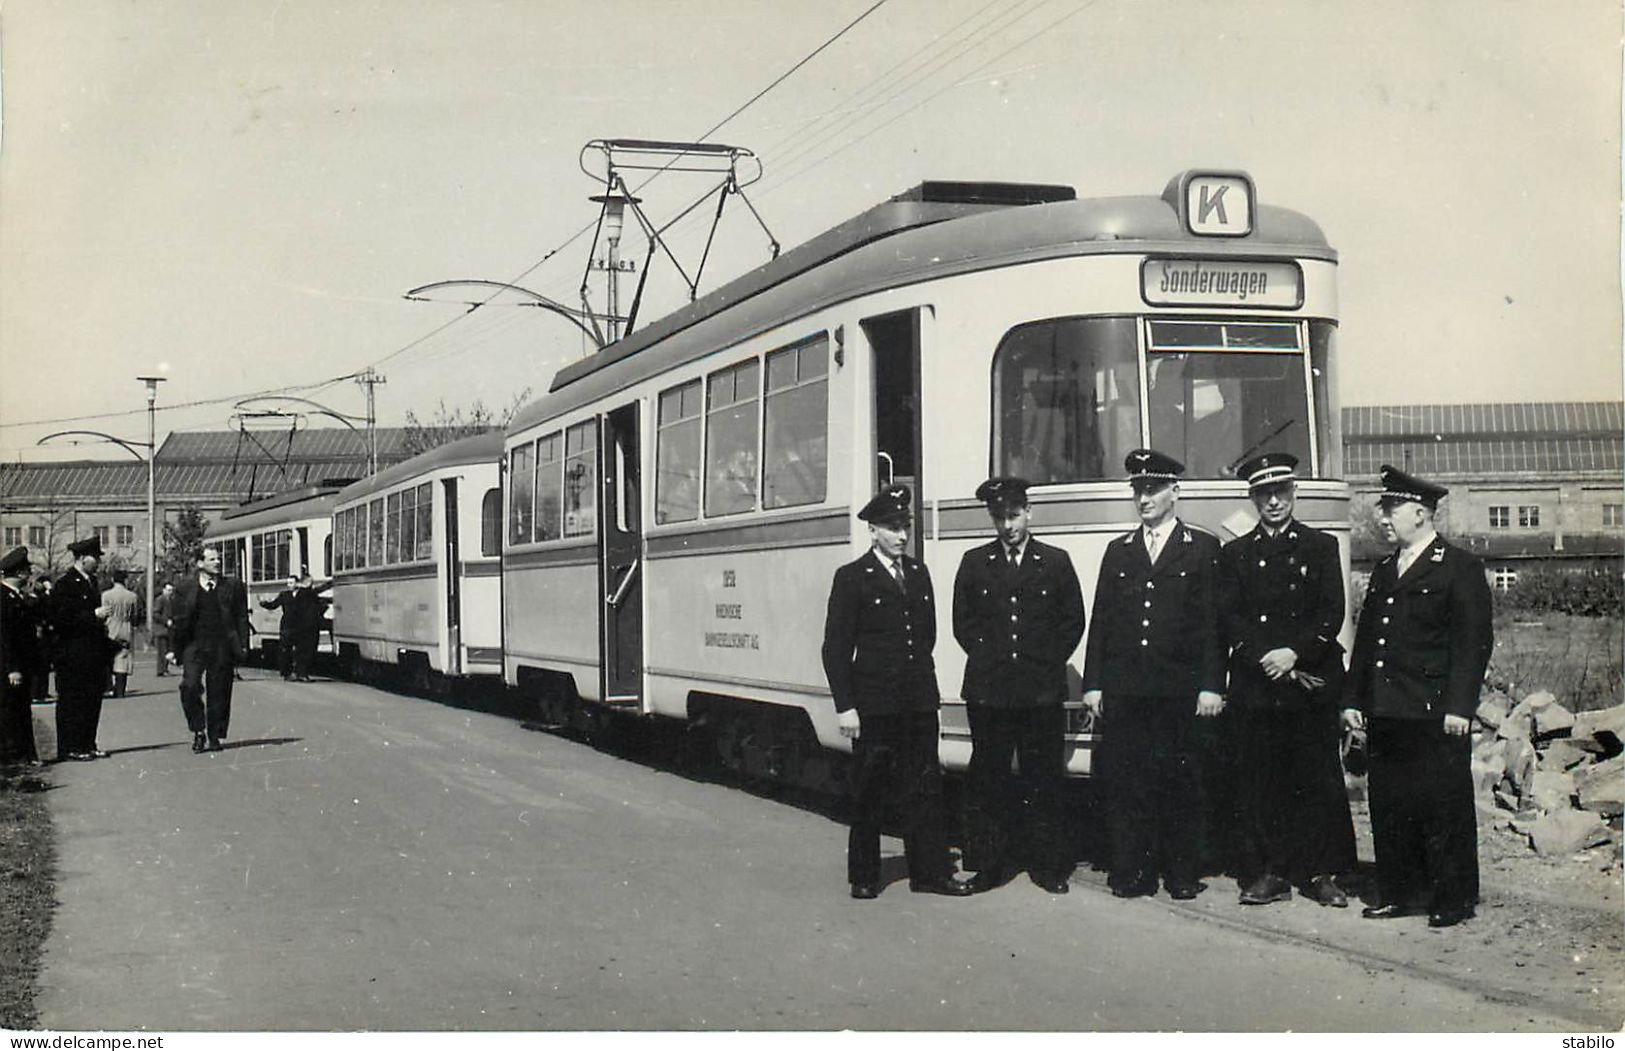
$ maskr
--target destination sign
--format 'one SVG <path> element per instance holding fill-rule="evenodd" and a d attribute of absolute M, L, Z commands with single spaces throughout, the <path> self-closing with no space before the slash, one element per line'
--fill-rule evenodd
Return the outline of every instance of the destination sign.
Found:
<path fill-rule="evenodd" d="M 1302 271 L 1295 262 L 1259 261 L 1228 261 L 1197 259 L 1148 259 L 1142 265 L 1142 296 L 1148 304 L 1162 306 L 1253 306 L 1291 309 L 1301 306 L 1303 301 Z"/>

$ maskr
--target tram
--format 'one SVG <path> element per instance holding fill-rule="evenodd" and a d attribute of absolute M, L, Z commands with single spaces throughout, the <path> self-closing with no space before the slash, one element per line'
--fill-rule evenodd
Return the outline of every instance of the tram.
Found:
<path fill-rule="evenodd" d="M 205 543 L 220 548 L 223 574 L 243 580 L 247 592 L 251 632 L 249 657 L 268 666 L 276 664 L 281 611 L 264 609 L 259 603 L 270 600 L 287 587 L 289 579 L 304 571 L 320 582 L 330 577 L 332 564 L 331 515 L 336 487 L 308 487 L 230 509 L 205 529 Z M 317 652 L 332 653 L 331 618 L 324 616 L 323 630 Z"/>
<path fill-rule="evenodd" d="M 1187 463 L 1179 515 L 1227 540 L 1256 521 L 1234 466 L 1262 449 L 1287 450 L 1300 457 L 1299 518 L 1338 536 L 1347 570 L 1349 491 L 1341 477 L 1336 381 L 1337 255 L 1311 218 L 1261 202 L 1244 171 L 1199 170 L 1177 174 L 1160 194 L 1082 199 L 1066 185 L 928 182 L 879 205 L 558 373 L 548 393 L 517 413 L 503 441 L 502 675 L 559 723 L 592 723 L 616 712 L 673 718 L 714 729 L 724 757 L 749 771 L 812 781 L 833 751 L 846 750 L 818 656 L 833 570 L 868 548 L 867 531 L 853 514 L 882 483 L 905 482 L 917 494 L 911 542 L 947 596 L 962 553 L 992 535 L 975 487 L 992 473 L 1029 479 L 1034 533 L 1068 550 L 1090 603 L 1105 544 L 1138 525 L 1122 470 L 1129 449 L 1152 446 Z M 940 755 L 950 770 L 966 766 L 971 742 L 959 685 L 964 667 L 943 602 L 935 658 L 944 695 Z M 1078 699 L 1082 646 L 1072 659 L 1066 763 L 1074 775 L 1088 774 L 1095 739 Z"/>
<path fill-rule="evenodd" d="M 388 668 L 402 673 L 417 688 L 431 690 L 459 677 L 500 675 L 502 668 L 500 531 L 501 527 L 500 462 L 503 434 L 491 432 L 442 445 L 345 487 L 333 497 L 334 581 L 332 592 L 333 637 L 341 666 L 363 679 Z"/>

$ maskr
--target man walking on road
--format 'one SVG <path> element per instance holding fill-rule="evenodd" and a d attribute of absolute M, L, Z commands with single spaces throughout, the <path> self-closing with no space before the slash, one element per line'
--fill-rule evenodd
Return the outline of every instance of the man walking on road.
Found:
<path fill-rule="evenodd" d="M 123 569 L 114 569 L 112 575 L 112 584 L 102 595 L 102 605 L 108 609 L 106 628 L 109 641 L 112 696 L 121 698 L 126 695 L 129 675 L 133 668 L 134 625 L 138 606 L 138 598 L 125 584 L 127 576 Z"/>
<path fill-rule="evenodd" d="M 1084 706 L 1104 719 L 1100 754 L 1112 842 L 1109 887 L 1118 898 L 1154 894 L 1160 876 L 1171 898 L 1188 901 L 1200 893 L 1204 830 L 1201 757 L 1214 719 L 1223 710 L 1224 664 L 1216 605 L 1219 544 L 1214 535 L 1181 522 L 1175 515 L 1182 464 L 1161 452 L 1138 448 L 1124 460 L 1142 527 L 1109 543 L 1100 567 L 1082 678 Z"/>
<path fill-rule="evenodd" d="M 836 570 L 828 603 L 821 658 L 834 701 L 841 734 L 853 740 L 851 811 L 847 859 L 851 897 L 873 899 L 881 892 L 880 833 L 887 805 L 895 796 L 901 803 L 910 890 L 961 897 L 972 891 L 954 878 L 946 840 L 938 750 L 940 697 L 933 664 L 936 612 L 932 583 L 925 565 L 905 554 L 911 518 L 909 488 L 895 484 L 880 491 L 857 515 L 870 526 L 871 551 Z"/>
<path fill-rule="evenodd" d="M 176 589 L 173 620 L 171 661 L 178 652 L 182 666 L 181 702 L 193 740 L 193 752 L 219 751 L 228 733 L 234 666 L 244 656 L 249 627 L 246 593 L 240 581 L 221 576 L 221 557 L 217 548 L 205 548 L 199 558 L 197 574 L 182 581 Z"/>
<path fill-rule="evenodd" d="M 1220 611 L 1224 645 L 1229 649 L 1229 698 L 1236 754 L 1240 903 L 1258 906 L 1289 899 L 1295 884 L 1304 895 L 1325 906 L 1346 907 L 1347 897 L 1334 878 L 1352 871 L 1356 861 L 1355 838 L 1339 754 L 1339 714 L 1344 675 L 1342 646 L 1337 641 L 1346 613 L 1342 563 L 1335 538 L 1294 519 L 1297 458 L 1285 453 L 1265 453 L 1238 467 L 1260 517 L 1256 528 L 1225 545 L 1220 554 Z"/>
<path fill-rule="evenodd" d="M 1408 915 L 1425 900 L 1429 927 L 1451 927 L 1474 915 L 1479 889 L 1476 843 L 1476 813 L 1470 769 L 1470 726 L 1493 645 L 1491 597 L 1480 560 L 1438 537 L 1434 524 L 1437 503 L 1449 491 L 1385 464 L 1381 470 L 1380 522 L 1399 549 L 1374 567 L 1358 624 L 1345 695 L 1345 723 L 1368 730 L 1370 807 L 1380 901 L 1361 911 L 1366 918 L 1385 919 Z"/>
<path fill-rule="evenodd" d="M 1017 867 L 1013 837 L 1023 844 L 1032 881 L 1051 894 L 1067 893 L 1072 862 L 1062 828 L 1066 665 L 1084 635 L 1085 617 L 1080 585 L 1067 553 L 1031 537 L 1027 481 L 1014 477 L 994 477 L 980 485 L 975 495 L 985 503 L 998 537 L 965 553 L 956 576 L 952 611 L 954 635 L 968 657 L 962 688 L 972 739 L 966 812 L 967 852 L 978 872 L 968 883 L 973 891 L 985 891 L 1005 883 Z"/>

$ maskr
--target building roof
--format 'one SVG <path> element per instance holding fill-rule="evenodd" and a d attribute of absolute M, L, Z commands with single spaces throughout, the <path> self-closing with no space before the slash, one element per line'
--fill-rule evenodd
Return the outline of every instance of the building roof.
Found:
<path fill-rule="evenodd" d="M 1625 467 L 1625 402 L 1561 402 L 1440 405 L 1353 406 L 1342 409 L 1345 476 L 1354 479 L 1374 477 L 1385 463 L 1422 476 L 1492 477 L 1531 474 L 1620 474 Z"/>

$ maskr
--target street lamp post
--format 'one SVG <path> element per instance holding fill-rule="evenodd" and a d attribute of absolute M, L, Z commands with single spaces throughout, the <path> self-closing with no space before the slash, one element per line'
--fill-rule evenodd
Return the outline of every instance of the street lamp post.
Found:
<path fill-rule="evenodd" d="M 148 540 L 146 547 L 146 624 L 148 641 L 152 640 L 154 625 L 155 578 L 156 518 L 155 495 L 155 460 L 156 456 L 155 431 L 155 404 L 157 385 L 165 381 L 166 377 L 138 376 L 138 380 L 145 383 L 147 391 L 148 438 L 147 445 L 147 506 Z"/>

